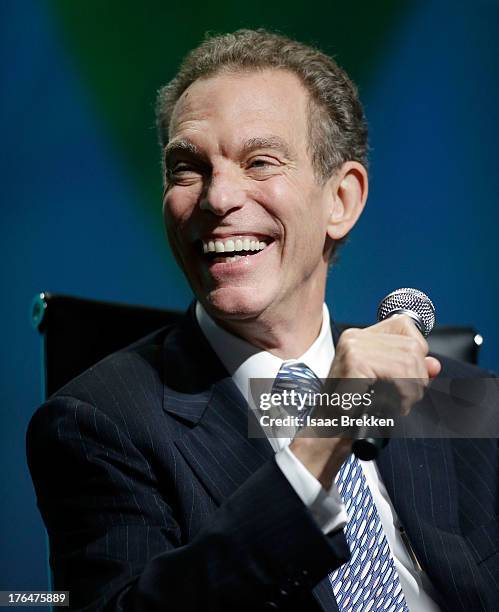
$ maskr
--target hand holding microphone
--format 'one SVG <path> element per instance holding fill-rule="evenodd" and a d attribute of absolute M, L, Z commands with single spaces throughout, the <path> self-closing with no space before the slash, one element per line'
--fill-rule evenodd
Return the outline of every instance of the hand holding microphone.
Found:
<path fill-rule="evenodd" d="M 377 380 L 382 379 L 392 380 L 399 392 L 401 413 L 407 415 L 414 404 L 421 399 L 429 380 L 437 376 L 441 368 L 440 363 L 433 357 L 428 357 L 428 344 L 424 338 L 429 335 L 435 324 L 435 308 L 429 297 L 419 290 L 410 288 L 401 288 L 387 295 L 378 306 L 377 317 L 379 323 L 362 331 L 381 334 L 389 334 L 392 338 L 385 338 L 385 345 L 377 343 L 378 348 L 387 352 L 385 356 L 380 355 L 378 362 L 374 363 L 375 355 L 363 354 L 368 368 L 372 367 L 373 378 Z M 379 439 L 367 437 L 367 428 L 358 431 L 351 449 L 358 458 L 368 460 L 376 458 L 380 449 L 388 444 L 388 439 Z M 417 379 L 418 384 L 414 384 L 410 379 Z M 332 372 L 336 369 L 334 362 Z"/>
<path fill-rule="evenodd" d="M 441 366 L 438 360 L 428 356 L 429 348 L 425 338 L 434 326 L 435 312 L 432 302 L 424 293 L 416 289 L 397 289 L 383 299 L 378 309 L 378 323 L 363 329 L 346 329 L 340 337 L 329 376 L 333 379 L 349 378 L 394 381 L 400 397 L 402 414 L 408 414 L 413 404 L 421 399 L 424 386 L 440 372 Z M 352 450 L 360 459 L 371 459 L 376 457 L 379 449 L 386 445 L 387 440 L 367 438 L 359 430 L 354 441 L 346 438 L 296 438 L 289 447 L 326 489 L 332 482 L 340 466 Z M 410 384 L 411 379 L 418 379 L 422 384 Z M 404 379 L 409 383 L 404 385 Z"/>

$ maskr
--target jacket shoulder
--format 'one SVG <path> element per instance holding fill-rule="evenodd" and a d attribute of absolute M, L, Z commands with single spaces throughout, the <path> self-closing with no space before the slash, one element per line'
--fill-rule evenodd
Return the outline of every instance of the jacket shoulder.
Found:
<path fill-rule="evenodd" d="M 127 395 L 144 385 L 154 386 L 160 383 L 163 358 L 162 351 L 164 340 L 171 326 L 156 331 L 126 347 L 110 354 L 77 376 L 47 399 L 51 400 L 65 396 L 73 397 L 94 404 L 102 397 Z"/>
<path fill-rule="evenodd" d="M 139 435 L 144 429 L 157 431 L 164 421 L 163 400 L 163 377 L 164 363 L 163 348 L 165 339 L 173 326 L 169 326 L 156 331 L 128 346 L 109 355 L 73 379 L 52 395 L 36 410 L 30 421 L 28 428 L 28 436 L 34 432 L 45 432 L 56 425 L 60 427 L 72 419 L 82 418 L 88 421 L 92 419 L 100 418 L 107 423 L 106 427 L 117 427 L 133 438 Z M 147 430 L 144 435 L 150 436 Z"/>

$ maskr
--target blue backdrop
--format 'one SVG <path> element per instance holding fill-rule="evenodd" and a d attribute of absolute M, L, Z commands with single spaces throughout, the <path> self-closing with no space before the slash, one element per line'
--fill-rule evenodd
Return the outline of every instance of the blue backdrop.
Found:
<path fill-rule="evenodd" d="M 40 369 L 40 340 L 28 321 L 31 297 L 42 290 L 181 309 L 191 300 L 189 290 L 174 265 L 161 228 L 159 162 L 156 156 L 152 106 L 156 89 L 172 75 L 177 59 L 209 29 L 228 30 L 245 25 L 273 27 L 333 52 L 359 83 L 371 130 L 371 193 L 366 211 L 332 271 L 327 298 L 335 316 L 340 321 L 367 322 L 373 320 L 378 299 L 398 286 L 414 286 L 427 291 L 436 303 L 440 323 L 474 324 L 485 337 L 480 363 L 499 371 L 499 337 L 495 310 L 499 293 L 497 236 L 499 179 L 495 147 L 499 139 L 498 107 L 499 5 L 494 1 L 453 2 L 441 0 L 401 3 L 389 2 L 375 13 L 369 2 L 356 3 L 354 11 L 332 1 L 322 16 L 285 2 L 273 8 L 258 1 L 247 14 L 223 3 L 199 14 L 197 22 L 187 23 L 178 7 L 169 9 L 152 0 L 139 9 L 135 3 L 73 3 L 5 0 L 1 5 L 2 147 L 1 267 L 4 296 L 0 303 L 2 322 L 1 382 L 0 589 L 43 589 L 46 585 L 45 538 L 25 462 L 24 439 L 27 422 L 41 398 Z"/>

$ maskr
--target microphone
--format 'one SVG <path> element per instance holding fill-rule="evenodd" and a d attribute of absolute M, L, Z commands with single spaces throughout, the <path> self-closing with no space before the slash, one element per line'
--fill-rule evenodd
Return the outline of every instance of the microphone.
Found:
<path fill-rule="evenodd" d="M 390 293 L 381 300 L 377 310 L 377 321 L 380 322 L 397 314 L 404 314 L 410 317 L 423 336 L 427 337 L 435 325 L 435 307 L 430 298 L 422 291 L 412 288 L 400 288 Z M 352 450 L 356 457 L 362 460 L 371 460 L 377 458 L 379 451 L 388 444 L 390 438 L 376 438 L 368 437 L 367 428 L 360 428 L 352 445 Z"/>

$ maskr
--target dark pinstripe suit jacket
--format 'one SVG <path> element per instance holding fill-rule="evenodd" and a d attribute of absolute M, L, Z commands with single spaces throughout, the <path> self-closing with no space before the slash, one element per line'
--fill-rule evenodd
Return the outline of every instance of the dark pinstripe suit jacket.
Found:
<path fill-rule="evenodd" d="M 64 387 L 35 413 L 28 431 L 28 458 L 40 509 L 48 531 L 55 589 L 70 590 L 71 609 L 154 611 L 210 610 L 221 611 L 273 609 L 294 610 L 338 610 L 324 576 L 347 559 L 349 552 L 342 531 L 325 537 L 276 465 L 268 441 L 247 438 L 247 408 L 245 402 L 199 330 L 192 309 L 178 326 L 161 330 L 129 348 L 107 358 Z M 378 462 L 386 487 L 420 561 L 442 597 L 442 606 L 449 611 L 499 610 L 498 446 L 494 440 L 392 440 Z M 456 362 L 444 361 L 445 376 L 482 377 L 484 372 Z"/>

